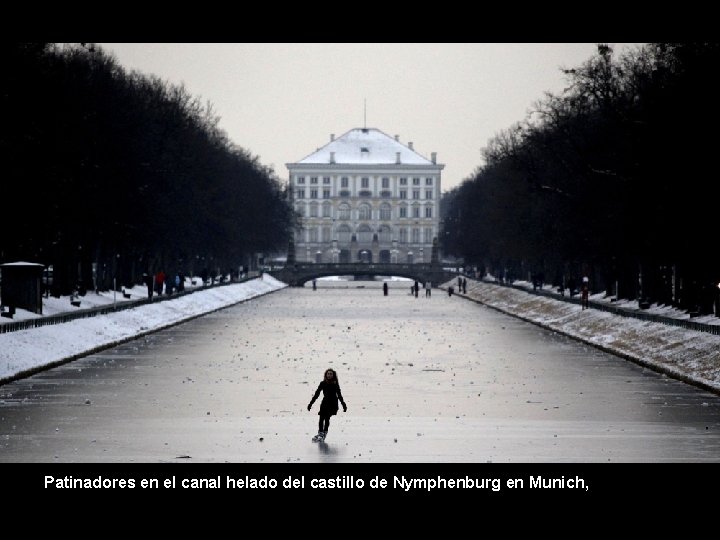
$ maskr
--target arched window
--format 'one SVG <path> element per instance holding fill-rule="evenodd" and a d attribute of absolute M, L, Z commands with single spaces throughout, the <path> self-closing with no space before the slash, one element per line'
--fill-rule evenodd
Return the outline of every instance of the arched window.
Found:
<path fill-rule="evenodd" d="M 337 238 L 339 243 L 344 244 L 349 244 L 351 241 L 351 230 L 349 226 L 344 224 L 337 227 Z"/>
<path fill-rule="evenodd" d="M 351 218 L 350 214 L 351 208 L 350 210 L 350 205 L 346 203 L 343 203 L 338 207 L 339 219 L 344 220 L 350 220 Z"/>
<path fill-rule="evenodd" d="M 317 203 L 313 202 L 309 204 L 310 208 L 310 217 L 318 217 L 318 207 Z"/>
<path fill-rule="evenodd" d="M 402 218 L 406 218 L 408 217 L 407 210 L 407 205 L 403 204 L 402 204 L 400 205 L 399 206 L 399 217 Z"/>
<path fill-rule="evenodd" d="M 386 225 L 382 225 L 379 229 L 379 241 L 386 244 L 392 242 L 392 231 L 390 227 Z"/>
<path fill-rule="evenodd" d="M 358 206 L 359 218 L 361 220 L 372 220 L 372 212 L 370 204 L 363 203 Z"/>
<path fill-rule="evenodd" d="M 357 236 L 358 242 L 363 243 L 368 243 L 372 241 L 372 236 L 373 232 L 371 228 L 367 225 L 360 225 L 357 230 L 358 235 Z"/>
<path fill-rule="evenodd" d="M 391 208 L 390 204 L 386 203 L 384 203 L 380 205 L 380 219 L 383 220 L 391 220 Z"/>
<path fill-rule="evenodd" d="M 403 227 L 402 226 L 399 230 L 399 242 L 403 243 L 407 243 L 408 234 L 407 233 L 407 229 Z"/>
<path fill-rule="evenodd" d="M 322 206 L 322 217 L 331 217 L 331 203 L 329 202 L 324 202 Z"/>

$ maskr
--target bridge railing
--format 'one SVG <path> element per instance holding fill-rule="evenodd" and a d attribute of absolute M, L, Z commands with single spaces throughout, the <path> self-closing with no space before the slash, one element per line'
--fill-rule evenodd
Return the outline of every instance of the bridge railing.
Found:
<path fill-rule="evenodd" d="M 357 262 L 355 263 L 298 263 L 293 266 L 284 268 L 284 271 L 331 271 L 354 270 L 400 270 L 409 271 L 428 270 L 435 267 L 430 263 L 369 263 Z"/>

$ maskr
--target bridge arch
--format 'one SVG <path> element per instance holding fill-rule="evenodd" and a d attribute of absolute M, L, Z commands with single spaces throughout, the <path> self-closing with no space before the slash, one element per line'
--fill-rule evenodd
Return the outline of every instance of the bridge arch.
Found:
<path fill-rule="evenodd" d="M 271 271 L 270 274 L 291 286 L 302 286 L 308 282 L 319 278 L 340 275 L 352 275 L 357 277 L 374 276 L 399 276 L 423 283 L 430 282 L 434 287 L 449 280 L 456 274 L 444 271 L 438 264 L 423 264 L 363 263 L 325 263 L 321 264 L 301 263 L 275 271 Z"/>

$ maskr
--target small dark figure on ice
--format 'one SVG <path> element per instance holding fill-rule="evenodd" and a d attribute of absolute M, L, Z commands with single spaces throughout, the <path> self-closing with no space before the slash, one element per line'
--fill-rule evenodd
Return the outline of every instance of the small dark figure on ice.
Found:
<path fill-rule="evenodd" d="M 317 435 L 312 438 L 313 442 L 324 442 L 328 431 L 331 416 L 336 415 L 338 411 L 338 401 L 342 404 L 343 412 L 347 412 L 347 407 L 342 395 L 338 379 L 336 373 L 333 369 L 327 369 L 321 382 L 306 409 L 310 411 L 313 404 L 317 399 L 321 392 L 323 393 L 323 398 L 320 405 L 319 416 L 319 430 Z"/>

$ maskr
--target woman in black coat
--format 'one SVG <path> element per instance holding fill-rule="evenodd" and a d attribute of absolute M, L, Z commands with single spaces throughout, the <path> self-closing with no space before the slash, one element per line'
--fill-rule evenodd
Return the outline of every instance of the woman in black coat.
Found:
<path fill-rule="evenodd" d="M 323 397 L 318 414 L 319 416 L 319 430 L 317 435 L 313 439 L 314 442 L 320 442 L 324 441 L 329 427 L 330 417 L 337 414 L 338 410 L 338 401 L 342 404 L 344 413 L 348 410 L 343 398 L 336 372 L 332 369 L 327 369 L 322 380 L 317 389 L 307 408 L 308 412 L 322 391 Z"/>

